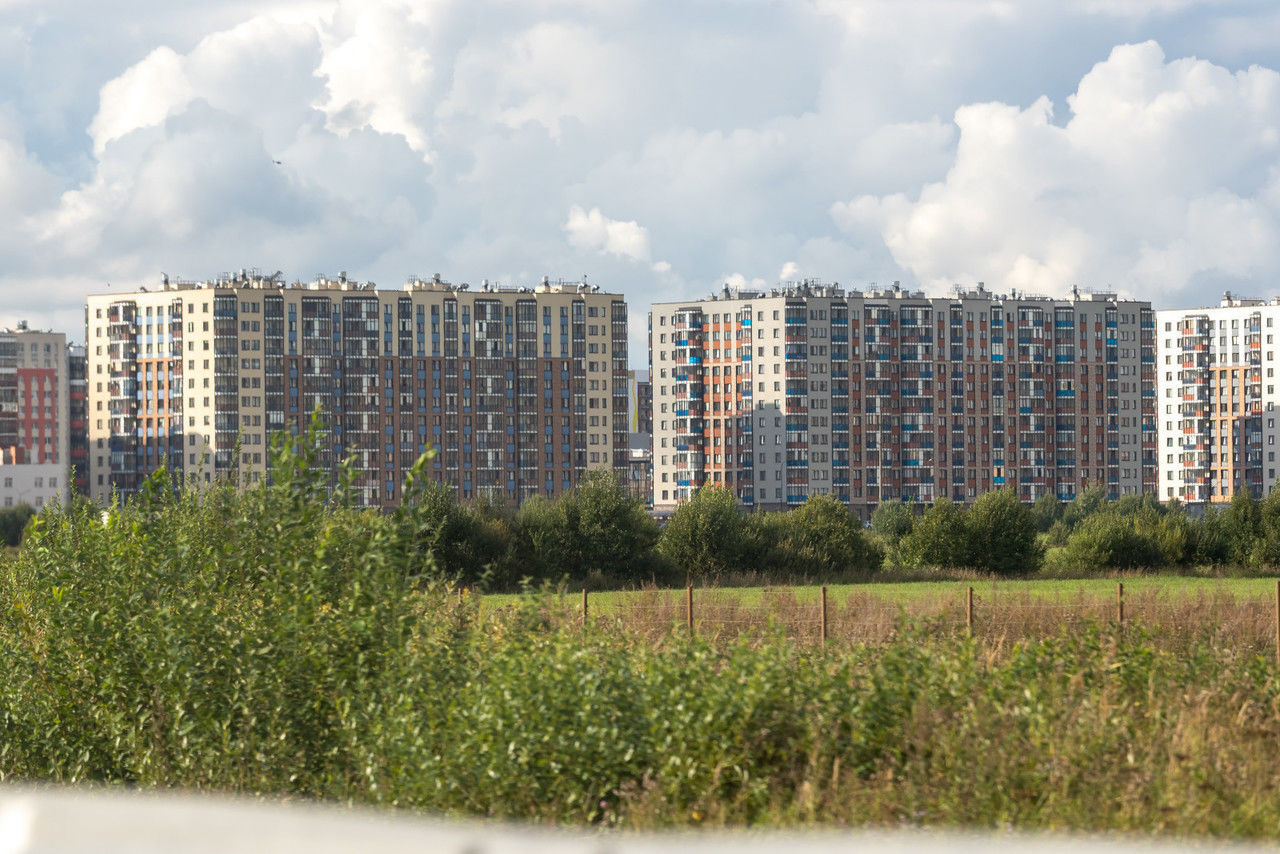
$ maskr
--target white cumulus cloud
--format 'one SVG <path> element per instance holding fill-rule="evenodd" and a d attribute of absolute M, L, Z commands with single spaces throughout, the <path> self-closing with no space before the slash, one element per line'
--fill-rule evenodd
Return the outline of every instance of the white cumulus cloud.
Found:
<path fill-rule="evenodd" d="M 1065 122 L 1056 121 L 1052 104 L 1044 96 L 1025 109 L 999 103 L 971 104 L 955 111 L 959 140 L 954 161 L 944 180 L 928 184 L 915 194 L 862 195 L 832 206 L 833 218 L 851 233 L 878 230 L 897 263 L 928 285 L 977 280 L 1041 292 L 1062 292 L 1074 282 L 1100 288 L 1108 284 L 1160 302 L 1186 291 L 1180 299 L 1202 300 L 1219 285 L 1244 280 L 1256 290 L 1271 286 L 1280 269 L 1280 74 L 1258 66 L 1234 73 L 1201 59 L 1166 60 L 1158 44 L 1119 45 L 1080 80 Z"/>
<path fill-rule="evenodd" d="M 598 207 L 586 212 L 581 206 L 575 205 L 570 209 L 564 228 L 569 243 L 576 248 L 583 250 L 592 250 L 638 261 L 647 261 L 650 256 L 649 236 L 647 230 L 636 222 L 614 220 L 604 216 Z"/>

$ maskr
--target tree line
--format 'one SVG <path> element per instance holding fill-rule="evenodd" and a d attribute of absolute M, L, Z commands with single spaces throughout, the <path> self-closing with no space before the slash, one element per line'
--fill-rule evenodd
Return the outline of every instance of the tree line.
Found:
<path fill-rule="evenodd" d="M 460 503 L 446 486 L 430 484 L 414 499 L 432 531 L 430 548 L 439 566 L 465 583 L 514 590 L 524 581 L 567 581 L 601 587 L 749 579 L 787 581 L 872 577 L 885 570 L 968 570 L 1007 577 L 1035 573 L 1187 568 L 1197 566 L 1262 568 L 1280 565 L 1280 490 L 1259 501 L 1247 491 L 1238 492 L 1230 504 L 1193 513 L 1177 502 L 1162 504 L 1153 496 L 1125 496 L 1112 502 L 1101 487 L 1084 491 L 1067 503 L 1049 495 L 1026 505 L 1010 490 L 990 491 L 969 507 L 943 498 L 926 507 L 890 500 L 878 505 L 867 527 L 831 496 L 815 496 L 790 511 L 743 513 L 732 493 L 716 486 L 700 489 L 661 526 L 609 473 L 590 473 L 579 487 L 557 499 L 533 498 L 514 511 L 490 500 Z"/>

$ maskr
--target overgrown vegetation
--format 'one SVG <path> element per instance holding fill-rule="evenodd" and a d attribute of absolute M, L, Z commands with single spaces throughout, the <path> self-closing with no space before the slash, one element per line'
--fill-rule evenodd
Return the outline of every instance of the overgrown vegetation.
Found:
<path fill-rule="evenodd" d="M 0 774 L 5 780 L 87 782 L 307 797 L 472 815 L 633 827 L 755 823 L 1009 826 L 1157 831 L 1272 837 L 1280 825 L 1280 689 L 1274 665 L 1257 655 L 1194 637 L 1171 652 L 1135 626 L 1122 633 L 1100 625 L 1008 646 L 929 623 L 901 622 L 892 638 L 880 644 L 797 645 L 776 633 L 730 642 L 675 635 L 654 645 L 618 623 L 564 626 L 545 597 L 527 596 L 512 610 L 482 615 L 474 597 L 456 597 L 429 549 L 441 550 L 442 503 L 416 469 L 403 508 L 389 516 L 354 509 L 313 467 L 311 443 L 278 440 L 271 485 L 188 492 L 159 474 L 139 499 L 103 515 L 88 503 L 42 513 L 0 579 Z M 872 559 L 861 531 L 817 501 L 773 541 L 817 564 Z M 590 537 L 601 523 L 589 510 L 543 510 L 538 530 Z M 811 525 L 846 532 L 833 543 L 804 539 Z M 626 559 L 598 544 L 593 560 Z M 998 505 L 983 526 L 1006 518 Z"/>

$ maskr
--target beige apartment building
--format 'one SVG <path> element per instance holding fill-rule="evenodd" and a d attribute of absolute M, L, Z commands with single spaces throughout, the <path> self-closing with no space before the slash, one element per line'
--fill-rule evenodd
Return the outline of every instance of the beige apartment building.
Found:
<path fill-rule="evenodd" d="M 399 291 L 339 278 L 287 284 L 279 277 L 245 271 L 206 282 L 163 281 L 158 289 L 91 295 L 86 306 L 90 495 L 100 501 L 132 493 L 162 463 L 197 482 L 210 483 L 233 472 L 250 483 L 266 474 L 271 436 L 280 431 L 303 432 L 317 409 L 326 428 L 320 462 L 335 476 L 340 463 L 349 459 L 356 486 L 368 507 L 398 503 L 405 475 L 428 446 L 438 451 L 428 471 L 464 499 L 486 494 L 514 504 L 533 495 L 555 496 L 575 486 L 588 469 L 625 473 L 627 465 L 627 319 L 624 298 L 581 283 L 543 281 L 531 287 L 468 286 L 414 278 Z"/>

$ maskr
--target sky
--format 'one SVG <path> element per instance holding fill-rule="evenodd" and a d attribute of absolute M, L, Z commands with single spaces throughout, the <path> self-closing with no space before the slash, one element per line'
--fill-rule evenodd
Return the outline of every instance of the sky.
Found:
<path fill-rule="evenodd" d="M 628 296 L 634 365 L 643 365 L 645 315 L 649 302 L 702 297 L 725 284 L 765 286 L 806 277 L 861 288 L 893 282 L 943 295 L 958 283 L 1050 295 L 1110 289 L 1166 307 L 1215 304 L 1224 290 L 1251 296 L 1280 296 L 1280 7 L 1269 0 L 784 0 L 25 0 L 0 0 L 0 326 L 23 319 L 82 338 L 85 294 L 157 286 L 162 275 L 199 280 L 247 267 L 302 280 L 339 273 L 394 289 L 414 275 L 460 282 L 534 283 L 544 276 L 589 282 Z"/>

